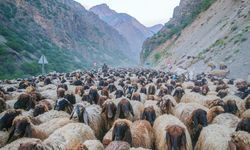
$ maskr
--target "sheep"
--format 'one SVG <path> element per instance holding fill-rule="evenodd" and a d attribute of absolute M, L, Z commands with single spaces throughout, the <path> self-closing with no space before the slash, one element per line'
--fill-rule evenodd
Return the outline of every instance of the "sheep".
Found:
<path fill-rule="evenodd" d="M 244 99 L 245 105 L 245 109 L 250 109 L 250 95 L 248 96 Z"/>
<path fill-rule="evenodd" d="M 35 107 L 35 103 L 36 103 L 32 97 L 28 94 L 24 93 L 25 94 L 21 94 L 18 98 L 18 99 L 14 105 L 15 110 L 16 109 L 20 109 L 29 110 Z"/>
<path fill-rule="evenodd" d="M 69 123 L 63 127 L 58 129 L 54 132 L 46 139 L 44 141 L 24 142 L 20 145 L 19 150 L 23 150 L 29 148 L 45 150 L 55 149 L 66 150 L 71 149 L 75 149 L 76 146 L 86 141 L 87 140 L 95 140 L 94 132 L 92 130 L 89 126 L 79 123 Z"/>
<path fill-rule="evenodd" d="M 184 150 L 192 150 L 192 145 L 190 136 L 186 127 L 179 119 L 171 115 L 169 115 L 165 114 L 160 116 L 156 119 L 153 127 L 155 134 L 155 138 L 156 138 L 155 142 L 156 146 L 156 149 L 163 150 L 171 150 L 172 148 L 177 149 Z"/>
<path fill-rule="evenodd" d="M 31 138 L 21 138 L 19 139 L 18 139 L 8 144 L 3 147 L 2 146 L 2 150 L 17 150 L 21 148 L 19 147 L 23 144 L 22 143 L 32 142 L 41 141 L 39 139 Z M 28 150 L 26 149 L 20 149 L 23 150 Z"/>
<path fill-rule="evenodd" d="M 223 107 L 225 111 L 225 112 L 234 114 L 235 115 L 239 116 L 240 114 L 239 115 L 239 110 L 236 104 L 236 101 L 234 100 L 228 100 L 226 101 L 225 102 L 225 103 Z"/>
<path fill-rule="evenodd" d="M 173 101 L 167 97 L 163 97 L 162 100 L 161 100 L 157 102 L 157 106 L 161 109 L 161 113 L 163 114 L 167 113 L 165 114 L 174 114 L 174 108 L 176 104 L 176 101 L 174 105 Z"/>
<path fill-rule="evenodd" d="M 133 120 L 133 121 L 138 120 L 140 120 L 142 113 L 143 113 L 144 107 L 143 103 L 139 102 L 140 101 L 135 101 L 131 100 L 130 102 L 132 106 L 134 115 Z"/>
<path fill-rule="evenodd" d="M 62 111 L 50 110 L 52 111 L 45 112 L 45 113 L 38 116 L 33 119 L 35 119 L 42 123 L 44 123 L 56 118 L 70 118 L 70 115 L 67 113 L 63 111 Z"/>
<path fill-rule="evenodd" d="M 130 150 L 130 146 L 129 143 L 128 143 L 124 141 L 113 141 L 104 149 L 107 150 Z"/>
<path fill-rule="evenodd" d="M 227 127 L 227 126 L 215 124 L 211 124 L 206 127 L 203 128 L 200 134 L 198 142 L 196 143 L 195 150 L 207 150 L 216 149 L 223 150 L 227 150 L 228 146 L 228 141 L 231 139 L 230 136 L 232 132 L 233 134 L 234 130 L 235 129 L 231 128 Z"/>
<path fill-rule="evenodd" d="M 1 117 L 0 122 L 0 131 L 4 130 L 2 129 L 6 129 L 8 130 L 12 125 L 12 123 L 16 116 L 20 115 L 22 112 L 21 110 L 10 109 L 6 111 L 5 111 L 3 116 Z"/>
<path fill-rule="evenodd" d="M 235 149 L 242 150 L 249 150 L 250 146 L 250 134 L 246 132 L 242 131 L 237 131 L 239 132 L 233 132 L 231 135 L 231 140 L 229 142 L 229 146 L 228 150 L 237 150 Z"/>
<path fill-rule="evenodd" d="M 110 100 L 108 100 L 104 102 L 103 105 L 102 111 L 101 114 L 102 119 L 104 122 L 104 127 L 107 132 L 111 127 L 112 127 L 113 123 L 115 120 L 115 116 L 117 109 L 116 105 Z"/>
<path fill-rule="evenodd" d="M 249 133 L 250 133 L 250 118 L 245 118 L 241 120 L 238 124 L 236 128 L 236 131 L 245 131 Z"/>
<path fill-rule="evenodd" d="M 148 92 L 147 90 L 148 95 L 154 95 L 156 91 L 155 85 L 154 84 L 150 84 L 148 87 Z"/>
<path fill-rule="evenodd" d="M 191 89 L 195 86 L 194 83 L 194 82 L 189 81 L 191 82 L 186 82 L 182 83 L 181 87 L 183 87 L 185 89 Z"/>
<path fill-rule="evenodd" d="M 146 120 L 149 121 L 152 126 L 153 126 L 154 122 L 156 118 L 156 114 L 154 109 L 153 106 L 148 106 L 150 107 L 145 107 L 141 117 L 142 120 Z"/>
<path fill-rule="evenodd" d="M 144 120 L 140 120 L 136 121 L 133 123 L 131 121 L 124 119 L 119 119 L 115 121 L 113 126 L 111 130 L 112 130 L 112 136 L 105 139 L 105 138 L 103 139 L 110 142 L 114 140 L 117 141 L 124 141 L 128 142 L 131 146 L 136 147 L 152 148 L 153 146 L 154 137 L 154 133 L 152 128 L 149 122 Z"/>
<path fill-rule="evenodd" d="M 16 138 L 25 137 L 37 138 L 43 140 L 47 138 L 54 130 L 59 128 L 71 122 L 68 118 L 57 118 L 49 121 L 45 123 L 38 126 L 34 125 L 31 121 L 29 117 L 23 116 L 18 116 L 13 120 L 13 124 L 11 129 L 10 130 L 10 135 L 8 139 L 8 142 L 18 139 Z"/>
<path fill-rule="evenodd" d="M 244 118 L 242 119 L 246 118 L 250 118 L 250 109 L 248 109 L 241 114 L 241 118 Z"/>
<path fill-rule="evenodd" d="M 85 106 L 81 104 L 76 104 L 71 114 L 70 119 L 78 119 L 78 121 L 85 124 L 90 126 L 93 130 L 95 134 L 98 139 L 101 139 L 103 127 L 104 126 L 103 121 L 101 115 L 101 111 L 102 111 L 99 105 L 93 105 Z"/>
<path fill-rule="evenodd" d="M 115 118 L 126 119 L 124 118 L 131 120 L 132 122 L 134 115 L 135 117 L 133 108 L 132 106 L 130 102 L 130 101 L 125 98 L 124 98 L 120 100 L 117 106 L 117 109 Z"/>
<path fill-rule="evenodd" d="M 47 112 L 52 109 L 52 106 L 54 102 L 51 100 L 45 100 L 47 99 L 39 101 L 39 103 L 35 106 L 33 114 L 34 117 L 38 117 L 37 116 L 46 112 Z"/>
<path fill-rule="evenodd" d="M 240 119 L 236 116 L 232 114 L 228 113 L 223 113 L 217 116 L 213 119 L 212 124 L 215 124 L 224 125 L 230 128 L 236 128 L 238 123 L 240 122 Z"/>
<path fill-rule="evenodd" d="M 223 98 L 223 100 L 225 103 L 230 100 L 233 101 L 235 101 L 238 108 L 239 114 L 242 114 L 245 110 L 245 106 L 243 105 L 245 105 L 243 100 L 240 98 L 234 95 L 227 95 L 227 96 Z"/>
<path fill-rule="evenodd" d="M 86 140 L 84 143 L 80 144 L 76 147 L 76 150 L 104 150 L 104 146 L 102 144 L 99 140 Z"/>

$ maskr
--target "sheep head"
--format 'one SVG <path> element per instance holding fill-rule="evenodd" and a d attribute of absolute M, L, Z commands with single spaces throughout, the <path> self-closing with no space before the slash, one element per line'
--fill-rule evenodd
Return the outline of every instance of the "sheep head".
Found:
<path fill-rule="evenodd" d="M 1 113 L 6 110 L 6 103 L 4 99 L 2 98 L 0 98 L 0 113 Z"/>
<path fill-rule="evenodd" d="M 37 141 L 24 143 L 21 143 L 18 149 L 19 150 L 46 150 L 46 149 L 42 143 L 42 141 L 38 140 Z"/>
<path fill-rule="evenodd" d="M 144 108 L 144 110 L 141 117 L 142 120 L 146 120 L 150 122 L 151 125 L 153 125 L 156 118 L 156 114 L 154 108 L 151 106 Z"/>
<path fill-rule="evenodd" d="M 177 150 L 183 148 L 181 147 L 186 147 L 186 142 L 187 142 L 185 133 L 185 129 L 181 127 L 178 125 L 170 125 L 172 126 L 167 126 L 165 130 L 166 130 L 166 142 L 168 146 L 168 149 L 170 150 L 172 149 Z"/>
<path fill-rule="evenodd" d="M 209 91 L 209 87 L 207 85 L 203 85 L 205 86 L 202 86 L 201 92 L 203 95 L 207 95 L 207 94 Z"/>
<path fill-rule="evenodd" d="M 115 104 L 111 101 L 107 101 L 105 102 L 104 102 L 102 110 L 102 113 L 104 113 L 107 119 L 114 119 L 116 112 L 117 108 Z"/>
<path fill-rule="evenodd" d="M 228 92 L 228 90 L 226 88 L 225 90 L 223 89 L 219 91 L 217 95 L 218 97 L 223 98 L 226 96 L 227 96 Z"/>
<path fill-rule="evenodd" d="M 14 105 L 15 110 L 16 109 L 19 109 L 30 110 L 30 109 L 35 107 L 35 102 L 32 97 L 28 94 L 21 94 L 18 98 L 18 99 Z"/>
<path fill-rule="evenodd" d="M 116 99 L 121 97 L 124 96 L 124 92 L 121 90 L 117 90 L 115 93 Z"/>
<path fill-rule="evenodd" d="M 229 141 L 229 148 L 227 149 L 232 150 L 250 150 L 250 138 L 249 133 L 243 131 L 240 131 L 232 133 L 231 137 L 231 141 Z"/>
<path fill-rule="evenodd" d="M 109 84 L 108 89 L 109 92 L 111 93 L 117 90 L 116 86 L 113 84 Z"/>
<path fill-rule="evenodd" d="M 224 108 L 225 112 L 232 113 L 232 114 L 236 114 L 239 110 L 236 104 L 236 101 L 234 100 L 228 100 L 224 106 Z"/>
<path fill-rule="evenodd" d="M 133 93 L 131 100 L 141 101 L 141 98 L 139 93 Z"/>
<path fill-rule="evenodd" d="M 161 100 L 157 102 L 157 106 L 160 108 L 163 113 L 169 114 L 173 114 L 173 107 L 175 107 L 173 103 L 170 99 L 161 99 Z"/>
<path fill-rule="evenodd" d="M 78 119 L 78 121 L 86 124 L 89 125 L 88 113 L 87 112 L 85 106 L 84 106 L 81 104 L 77 104 L 74 108 L 71 114 L 70 119 Z"/>
<path fill-rule="evenodd" d="M 140 93 L 142 93 L 147 94 L 147 90 L 146 87 L 141 87 Z"/>
<path fill-rule="evenodd" d="M 119 118 L 124 119 L 130 116 L 130 112 L 134 117 L 134 112 L 132 106 L 128 100 L 124 98 L 124 99 L 121 100 L 118 104 L 116 117 Z"/>
<path fill-rule="evenodd" d="M 39 105 L 36 105 L 33 112 L 33 116 L 35 117 L 39 115 L 49 111 L 48 107 L 46 105 L 42 104 L 37 104 Z"/>
<path fill-rule="evenodd" d="M 112 141 L 125 141 L 129 143 L 131 146 L 132 144 L 132 137 L 131 133 L 130 128 L 131 123 L 128 120 L 124 119 L 121 119 L 117 120 L 114 124 L 114 126 L 112 134 Z"/>
<path fill-rule="evenodd" d="M 179 88 L 176 88 L 173 94 L 174 98 L 175 96 L 179 99 L 177 100 L 180 100 L 185 93 L 185 92 L 181 87 L 177 87 Z M 180 101 L 177 102 L 179 103 Z"/>
<path fill-rule="evenodd" d="M 156 91 L 156 89 L 154 85 L 150 85 L 148 89 L 148 94 L 150 95 L 154 95 Z"/>
<path fill-rule="evenodd" d="M 239 122 L 237 126 L 236 131 L 245 131 L 249 133 L 250 133 L 250 118 L 245 118 L 243 119 Z"/>
<path fill-rule="evenodd" d="M 60 98 L 64 97 L 65 95 L 65 89 L 60 87 L 60 88 L 57 89 L 57 97 Z"/>
<path fill-rule="evenodd" d="M 220 99 L 216 99 L 212 101 L 208 104 L 209 108 L 211 108 L 215 106 L 219 106 L 224 107 L 225 104 L 223 100 Z"/>
<path fill-rule="evenodd" d="M 98 103 L 99 95 L 96 87 L 91 87 L 89 93 L 90 98 L 91 102 L 92 103 L 97 104 Z"/>
<path fill-rule="evenodd" d="M 0 130 L 6 129 L 8 130 L 12 125 L 12 123 L 16 116 L 17 116 L 21 114 L 21 110 L 9 109 L 11 110 L 7 110 L 5 114 L 4 114 L 0 120 Z"/>
<path fill-rule="evenodd" d="M 17 138 L 24 137 L 24 136 L 27 137 L 31 137 L 32 132 L 31 127 L 31 121 L 28 117 L 24 116 L 17 116 L 13 121 L 12 126 L 10 130 L 10 134 L 8 139 L 8 143 L 9 143 L 17 139 Z"/>

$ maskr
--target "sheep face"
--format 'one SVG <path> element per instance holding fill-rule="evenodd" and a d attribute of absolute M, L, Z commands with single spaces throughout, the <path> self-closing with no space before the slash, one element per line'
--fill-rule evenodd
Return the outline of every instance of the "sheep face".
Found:
<path fill-rule="evenodd" d="M 148 94 L 147 93 L 147 89 L 144 87 L 142 87 L 140 91 L 140 93 Z"/>
<path fill-rule="evenodd" d="M 131 99 L 132 100 L 141 101 L 141 98 L 139 93 L 134 93 Z"/>
<path fill-rule="evenodd" d="M 122 97 L 124 94 L 122 90 L 117 90 L 115 93 L 116 99 Z"/>
<path fill-rule="evenodd" d="M 4 100 L 5 99 L 0 98 L 0 113 L 1 113 L 6 110 L 6 104 Z"/>
<path fill-rule="evenodd" d="M 174 106 L 174 105 L 170 99 L 163 99 L 157 102 L 157 106 L 159 106 L 159 107 L 163 113 L 169 114 L 173 113 L 173 110 L 172 110 Z"/>
<path fill-rule="evenodd" d="M 15 110 L 16 109 L 19 109 L 30 110 L 30 109 L 35 107 L 35 100 L 34 102 L 30 95 L 26 94 L 21 94 L 18 98 L 18 99 L 14 105 Z"/>
<path fill-rule="evenodd" d="M 109 97 L 109 91 L 108 90 L 104 88 L 103 90 L 102 88 L 101 95 L 104 96 Z"/>
<path fill-rule="evenodd" d="M 34 142 L 21 143 L 18 149 L 19 150 L 43 150 L 47 149 L 43 146 L 41 141 L 39 140 L 38 140 Z"/>
<path fill-rule="evenodd" d="M 148 107 L 144 108 L 144 109 L 141 119 L 143 119 L 144 121 L 144 119 L 150 122 L 151 125 L 153 125 L 156 118 L 156 114 L 154 108 L 152 107 Z"/>
<path fill-rule="evenodd" d="M 76 103 L 76 99 L 75 95 L 71 93 L 72 94 L 68 94 L 63 97 L 66 98 L 71 104 L 75 104 Z"/>
<path fill-rule="evenodd" d="M 118 103 L 117 116 L 119 118 L 124 119 L 130 116 L 130 112 L 134 117 L 134 114 L 132 106 L 128 100 L 127 99 L 123 99 Z"/>
<path fill-rule="evenodd" d="M 236 130 L 237 131 L 245 131 L 249 133 L 250 133 L 250 118 L 245 118 L 247 119 L 242 119 L 238 124 Z"/>
<path fill-rule="evenodd" d="M 72 111 L 72 105 L 68 100 L 64 98 L 61 98 L 57 100 L 56 103 L 55 108 L 53 109 L 60 111 L 66 111 L 67 113 L 71 113 Z"/>
<path fill-rule="evenodd" d="M 114 84 L 110 84 L 108 87 L 109 92 L 111 93 L 117 90 L 116 86 Z"/>
<path fill-rule="evenodd" d="M 185 91 L 181 88 L 176 88 L 176 89 L 173 95 L 175 98 L 175 95 L 178 99 L 178 101 L 177 101 L 179 104 L 180 100 L 185 93 Z"/>
<path fill-rule="evenodd" d="M 46 105 L 41 104 L 37 104 L 39 105 L 36 105 L 34 109 L 33 116 L 35 117 L 49 111 Z"/>
<path fill-rule="evenodd" d="M 233 135 L 235 134 L 234 132 L 231 136 L 231 141 L 229 141 L 229 150 L 250 150 L 250 145 L 249 141 L 245 140 L 247 141 L 242 140 L 239 136 L 238 138 L 239 135 Z"/>
<path fill-rule="evenodd" d="M 199 86 L 196 86 L 192 88 L 191 92 L 193 92 L 200 93 L 200 89 L 201 90 Z"/>
<path fill-rule="evenodd" d="M 11 128 L 10 133 L 8 140 L 8 142 L 11 142 L 17 139 L 18 138 L 25 136 L 29 137 L 30 136 L 27 134 L 31 134 L 30 120 L 26 117 L 18 117 L 14 119 L 13 124 Z"/>
<path fill-rule="evenodd" d="M 150 85 L 148 89 L 148 94 L 150 95 L 154 95 L 156 91 L 156 89 L 154 85 Z"/>
<path fill-rule="evenodd" d="M 126 122 L 120 121 L 121 122 L 117 122 L 114 127 L 112 134 L 112 141 L 125 141 L 129 143 L 131 146 L 132 142 L 132 138 L 130 128 L 128 124 Z"/>
<path fill-rule="evenodd" d="M 91 100 L 91 104 L 94 102 L 96 105 L 98 103 L 99 95 L 97 89 L 93 88 L 91 88 L 89 92 L 90 100 Z"/>
<path fill-rule="evenodd" d="M 65 95 L 65 89 L 60 87 L 60 88 L 57 89 L 57 97 L 60 98 L 64 97 Z"/>
<path fill-rule="evenodd" d="M 211 108 L 215 106 L 219 106 L 224 107 L 225 106 L 225 102 L 224 104 L 223 100 L 219 99 L 217 99 L 213 100 L 213 101 L 209 103 L 209 108 Z"/>
<path fill-rule="evenodd" d="M 203 127 L 207 126 L 208 122 L 207 121 L 207 112 L 201 109 L 198 109 L 194 111 L 193 114 L 192 119 L 194 124 L 194 128 L 195 128 L 197 129 L 199 124 L 203 126 Z"/>
<path fill-rule="evenodd" d="M 114 119 L 116 112 L 117 109 L 115 104 L 114 103 L 110 101 L 111 102 L 108 102 L 104 103 L 102 111 L 102 113 L 105 113 L 106 118 L 109 119 Z"/>
<path fill-rule="evenodd" d="M 232 114 L 236 114 L 238 112 L 238 108 L 236 104 L 236 101 L 234 100 L 228 100 L 225 106 L 224 107 L 225 112 L 232 113 Z"/>
<path fill-rule="evenodd" d="M 226 96 L 227 96 L 228 92 L 227 90 L 220 90 L 217 95 L 218 97 L 223 98 Z"/>
<path fill-rule="evenodd" d="M 182 147 L 186 147 L 186 142 L 185 129 L 177 125 L 172 125 L 174 126 L 167 126 L 166 129 L 166 142 L 168 146 L 168 149 L 171 150 L 171 149 L 178 150 L 182 148 Z"/>
<path fill-rule="evenodd" d="M 15 117 L 21 114 L 21 111 L 19 110 L 8 110 L 2 117 L 0 120 L 0 130 L 7 129 L 9 129 L 12 125 L 12 123 Z"/>
<path fill-rule="evenodd" d="M 201 92 L 203 95 L 207 95 L 207 94 L 209 91 L 209 87 L 207 85 L 203 85 L 205 86 L 202 86 Z"/>
<path fill-rule="evenodd" d="M 71 114 L 70 120 L 71 119 L 78 119 L 79 122 L 84 123 L 88 125 L 89 125 L 88 115 L 86 109 L 83 105 L 77 104 L 74 108 Z"/>

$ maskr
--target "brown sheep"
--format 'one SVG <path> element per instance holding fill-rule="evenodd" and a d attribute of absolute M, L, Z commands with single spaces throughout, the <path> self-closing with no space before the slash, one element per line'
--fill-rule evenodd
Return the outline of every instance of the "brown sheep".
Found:
<path fill-rule="evenodd" d="M 240 131 L 232 133 L 231 137 L 231 141 L 229 141 L 229 145 L 228 150 L 250 150 L 250 134 L 246 132 L 242 131 Z"/>
<path fill-rule="evenodd" d="M 52 109 L 52 107 L 51 103 L 47 100 L 41 100 L 43 101 L 39 101 L 39 102 L 35 107 L 33 112 L 33 116 L 35 117 L 46 112 L 47 112 Z"/>
<path fill-rule="evenodd" d="M 136 92 L 134 93 L 133 94 L 131 98 L 131 100 L 133 100 L 140 101 L 141 103 L 141 98 L 140 93 Z"/>
<path fill-rule="evenodd" d="M 144 120 L 145 120 L 149 121 L 152 126 L 153 126 L 154 122 L 156 118 L 156 114 L 154 109 L 153 106 L 147 106 L 149 107 L 145 107 L 143 112 L 142 115 L 141 119 Z"/>
<path fill-rule="evenodd" d="M 210 90 L 208 86 L 209 85 L 204 85 L 203 87 L 202 85 L 201 94 L 203 95 L 207 95 L 207 94 Z"/>
<path fill-rule="evenodd" d="M 21 94 L 18 98 L 18 99 L 14 105 L 15 110 L 16 109 L 20 109 L 29 110 L 35 107 L 36 101 L 34 101 L 34 99 L 28 94 Z"/>
<path fill-rule="evenodd" d="M 77 94 L 81 96 L 84 94 L 84 90 L 83 86 L 76 86 L 75 89 L 75 94 Z"/>
<path fill-rule="evenodd" d="M 123 98 L 118 104 L 116 113 L 116 117 L 114 118 L 126 119 L 133 120 L 134 113 L 133 108 L 129 101 L 127 99 Z"/>
<path fill-rule="evenodd" d="M 113 140 L 118 141 L 124 141 L 128 142 L 131 146 L 135 147 L 152 148 L 153 146 L 154 135 L 153 130 L 149 122 L 143 120 L 135 121 L 133 124 L 127 120 L 122 119 L 118 119 L 120 120 L 115 121 L 112 135 L 112 142 Z"/>
<path fill-rule="evenodd" d="M 154 95 L 156 91 L 156 89 L 154 85 L 152 83 L 151 85 L 149 85 L 147 94 L 148 93 L 150 95 Z"/>
<path fill-rule="evenodd" d="M 4 130 L 2 129 L 7 129 L 7 131 L 10 127 L 11 128 L 13 120 L 14 120 L 16 116 L 20 115 L 22 112 L 21 110 L 10 109 L 6 111 L 5 111 L 3 116 L 1 117 L 0 122 L 0 131 Z"/>
<path fill-rule="evenodd" d="M 101 107 L 103 107 L 103 103 L 109 98 L 106 96 L 100 96 L 97 104 Z"/>
<path fill-rule="evenodd" d="M 250 133 L 250 118 L 245 118 L 243 119 L 239 122 L 237 126 L 236 131 L 245 131 L 249 133 Z"/>
<path fill-rule="evenodd" d="M 115 120 L 115 116 L 117 109 L 116 105 L 111 101 L 109 99 L 107 102 L 106 100 L 103 104 L 101 115 L 101 116 L 104 121 L 105 130 L 108 131 L 112 126 Z"/>

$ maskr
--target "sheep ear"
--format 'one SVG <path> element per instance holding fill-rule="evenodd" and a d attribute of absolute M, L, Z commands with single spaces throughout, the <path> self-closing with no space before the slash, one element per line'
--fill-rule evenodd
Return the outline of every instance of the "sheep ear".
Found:
<path fill-rule="evenodd" d="M 104 106 L 103 104 L 102 112 L 100 113 L 104 113 L 106 110 L 105 104 Z"/>
<path fill-rule="evenodd" d="M 168 146 L 168 149 L 171 150 L 172 149 L 171 138 L 169 133 L 167 132 L 166 131 L 166 135 L 165 139 L 166 137 L 166 142 Z"/>
<path fill-rule="evenodd" d="M 185 131 L 184 131 L 181 136 L 181 144 L 184 146 L 186 146 L 187 141 L 186 138 Z"/>
<path fill-rule="evenodd" d="M 132 144 L 132 136 L 129 126 L 128 129 L 127 129 L 124 137 L 124 141 L 128 142 L 131 146 Z"/>
<path fill-rule="evenodd" d="M 10 128 L 9 135 L 7 142 L 8 143 L 12 142 L 15 129 L 14 125 Z"/>
<path fill-rule="evenodd" d="M 87 111 L 83 112 L 83 119 L 85 124 L 88 125 L 89 125 L 89 120 Z"/>
<path fill-rule="evenodd" d="M 144 110 L 141 116 L 142 121 L 143 120 L 146 119 L 146 114 Z"/>
<path fill-rule="evenodd" d="M 112 133 L 112 141 L 116 140 L 115 139 L 116 126 L 117 125 L 114 125 Z"/>
<path fill-rule="evenodd" d="M 32 135 L 31 124 L 29 123 L 26 128 L 25 131 L 24 137 L 30 137 L 31 139 Z"/>
<path fill-rule="evenodd" d="M 116 113 L 116 118 L 119 118 L 121 110 L 121 104 L 119 102 Z"/>
<path fill-rule="evenodd" d="M 132 115 L 134 116 L 134 113 L 133 108 L 130 102 L 129 103 L 129 108 Z"/>

